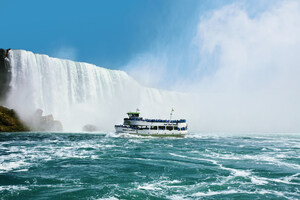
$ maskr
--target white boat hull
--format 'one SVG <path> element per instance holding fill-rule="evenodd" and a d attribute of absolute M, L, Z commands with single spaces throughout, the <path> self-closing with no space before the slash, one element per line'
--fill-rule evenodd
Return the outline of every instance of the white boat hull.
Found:
<path fill-rule="evenodd" d="M 188 131 L 186 130 L 160 130 L 142 129 L 143 130 L 137 129 L 133 129 L 129 127 L 117 127 L 116 125 L 115 130 L 116 128 L 116 133 L 126 133 L 135 135 L 148 136 L 166 137 L 185 137 L 188 133 Z"/>

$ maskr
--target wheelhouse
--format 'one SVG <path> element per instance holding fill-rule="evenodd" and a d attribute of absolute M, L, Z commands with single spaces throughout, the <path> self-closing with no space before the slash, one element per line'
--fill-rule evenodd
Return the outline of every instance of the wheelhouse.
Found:
<path fill-rule="evenodd" d="M 127 114 L 130 119 L 134 119 L 139 118 L 139 114 L 141 113 L 135 112 L 128 112 Z"/>

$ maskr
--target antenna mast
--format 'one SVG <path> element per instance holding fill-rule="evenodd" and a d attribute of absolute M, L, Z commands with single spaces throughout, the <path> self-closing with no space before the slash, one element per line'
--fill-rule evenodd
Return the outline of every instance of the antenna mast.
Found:
<path fill-rule="evenodd" d="M 170 114 L 170 120 L 171 122 L 172 115 L 174 111 L 173 107 Z"/>

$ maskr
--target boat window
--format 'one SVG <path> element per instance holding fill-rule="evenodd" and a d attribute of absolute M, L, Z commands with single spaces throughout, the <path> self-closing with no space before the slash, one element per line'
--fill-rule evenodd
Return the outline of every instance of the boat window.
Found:
<path fill-rule="evenodd" d="M 165 126 L 159 126 L 159 130 L 165 130 Z"/>
<path fill-rule="evenodd" d="M 151 130 L 157 130 L 157 126 L 151 126 Z"/>
<path fill-rule="evenodd" d="M 174 130 L 178 130 L 178 126 L 174 126 Z"/>
<path fill-rule="evenodd" d="M 139 126 L 140 131 L 141 130 L 148 129 L 147 126 Z"/>
<path fill-rule="evenodd" d="M 171 131 L 172 129 L 173 131 L 173 126 L 167 126 L 167 130 Z"/>

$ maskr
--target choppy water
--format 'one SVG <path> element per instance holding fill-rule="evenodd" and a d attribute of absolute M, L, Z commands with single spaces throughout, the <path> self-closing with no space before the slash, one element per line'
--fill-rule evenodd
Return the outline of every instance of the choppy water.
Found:
<path fill-rule="evenodd" d="M 29 133 L 1 133 L 0 138 L 0 199 L 139 199 L 300 199 L 300 134 L 291 136 L 279 135 L 241 137 L 237 136 L 201 136 L 201 134 L 195 134 L 183 139 L 130 137 L 125 135 L 105 134 Z"/>

